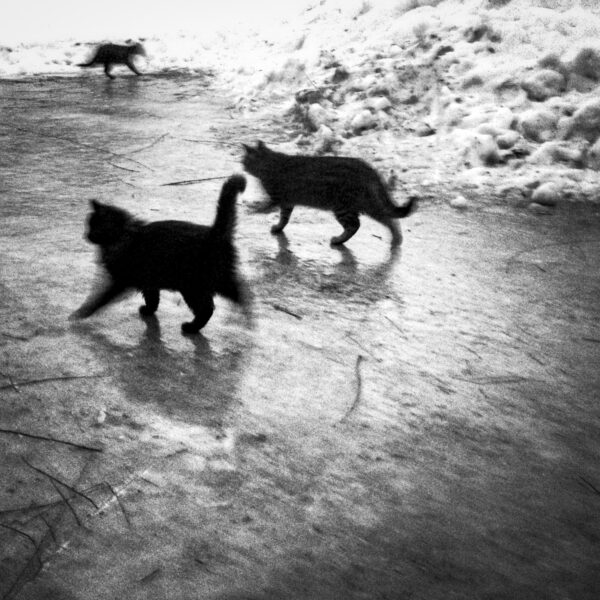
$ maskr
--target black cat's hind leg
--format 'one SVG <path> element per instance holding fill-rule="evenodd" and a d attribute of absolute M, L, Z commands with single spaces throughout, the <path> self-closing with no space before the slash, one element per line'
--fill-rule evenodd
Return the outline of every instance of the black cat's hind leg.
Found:
<path fill-rule="evenodd" d="M 153 289 L 147 289 L 142 291 L 143 296 L 146 304 L 139 306 L 139 313 L 143 316 L 149 316 L 153 315 L 156 311 L 158 307 L 160 299 L 160 294 L 159 290 Z"/>
<path fill-rule="evenodd" d="M 360 226 L 360 222 L 358 214 L 354 213 L 340 212 L 336 212 L 335 216 L 339 223 L 343 226 L 344 230 L 339 236 L 332 237 L 330 241 L 332 245 L 337 245 L 342 244 L 349 240 L 358 230 Z"/>
<path fill-rule="evenodd" d="M 126 64 L 126 66 L 138 76 L 140 76 L 142 73 L 137 70 L 137 69 L 131 60 L 127 60 L 125 64 Z"/>
<path fill-rule="evenodd" d="M 111 74 L 112 63 L 104 63 L 104 71 L 105 75 L 111 79 L 115 79 L 115 76 Z"/>
<path fill-rule="evenodd" d="M 214 311 L 214 303 L 212 295 L 206 293 L 188 292 L 182 292 L 184 299 L 194 314 L 194 319 L 190 322 L 184 322 L 181 327 L 183 333 L 190 334 L 198 333 L 209 321 Z"/>
<path fill-rule="evenodd" d="M 280 206 L 280 217 L 278 223 L 271 227 L 271 233 L 276 234 L 281 233 L 289 221 L 294 207 L 288 207 Z"/>

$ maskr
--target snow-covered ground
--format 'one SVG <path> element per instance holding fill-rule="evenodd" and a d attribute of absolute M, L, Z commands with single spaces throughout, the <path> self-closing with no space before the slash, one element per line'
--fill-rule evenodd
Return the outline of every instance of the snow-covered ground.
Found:
<path fill-rule="evenodd" d="M 434 137 L 434 147 L 448 149 L 460 170 L 463 183 L 476 186 L 508 165 L 515 177 L 517 194 L 530 199 L 541 182 L 554 184 L 533 199 L 534 209 L 578 196 L 597 201 L 597 172 L 600 168 L 600 101 L 597 94 L 600 77 L 600 6 L 596 0 L 307 0 L 288 3 L 224 1 L 216 8 L 191 10 L 180 0 L 158 10 L 133 1 L 124 12 L 103 10 L 103 17 L 77 6 L 71 13 L 70 35 L 54 41 L 66 21 L 55 16 L 51 35 L 29 32 L 29 40 L 0 46 L 0 77 L 20 77 L 42 74 L 80 75 L 79 63 L 87 58 L 96 42 L 142 39 L 148 55 L 139 66 L 146 74 L 177 70 L 210 72 L 215 75 L 214 82 L 236 98 L 235 107 L 241 112 L 266 110 L 266 114 L 283 116 L 296 126 L 289 147 L 299 146 L 317 152 L 356 150 L 352 140 L 377 135 L 377 143 L 393 155 L 395 139 Z M 555 181 L 567 173 L 568 182 Z M 4 39 L 15 37 L 16 27 Z M 499 193 L 514 193 L 507 187 Z M 85 76 L 102 76 L 93 71 Z"/>
<path fill-rule="evenodd" d="M 291 58 L 308 69 L 316 69 L 323 51 L 335 52 L 349 61 L 349 66 L 360 65 L 365 55 L 381 52 L 395 56 L 399 47 L 416 42 L 434 33 L 449 43 L 462 41 L 451 59 L 460 59 L 462 72 L 468 68 L 467 59 L 471 61 L 474 74 L 481 70 L 487 79 L 491 73 L 506 73 L 535 62 L 540 56 L 550 51 L 560 54 L 588 45 L 600 45 L 600 6 L 593 0 L 328 0 L 297 0 L 280 4 L 271 0 L 256 0 L 252 3 L 226 0 L 209 7 L 202 3 L 195 7 L 181 0 L 164 3 L 144 3 L 134 0 L 124 3 L 107 0 L 99 11 L 81 3 L 52 2 L 46 6 L 37 2 L 22 2 L 10 8 L 0 25 L 1 54 L 0 74 L 7 76 L 47 73 L 77 73 L 74 64 L 86 57 L 86 44 L 144 38 L 149 52 L 148 69 L 221 67 L 242 74 L 270 73 L 282 68 Z M 495 56 L 486 56 L 480 45 L 472 46 L 460 38 L 461 30 L 488 23 L 501 34 L 501 43 Z"/>

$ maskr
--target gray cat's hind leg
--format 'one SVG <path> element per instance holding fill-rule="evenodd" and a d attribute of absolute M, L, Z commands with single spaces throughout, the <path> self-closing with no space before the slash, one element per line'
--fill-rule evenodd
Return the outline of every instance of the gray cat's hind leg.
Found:
<path fill-rule="evenodd" d="M 271 227 L 271 233 L 276 234 L 281 233 L 289 221 L 294 207 L 283 207 L 283 205 L 280 209 L 280 217 L 278 223 Z"/>
<path fill-rule="evenodd" d="M 376 220 L 389 229 L 392 237 L 391 242 L 391 247 L 395 248 L 399 247 L 402 243 L 402 235 L 399 224 L 391 217 L 386 216 L 384 217 L 372 217 Z"/>
<path fill-rule="evenodd" d="M 343 226 L 344 230 L 339 236 L 332 237 L 330 241 L 332 245 L 337 245 L 342 244 L 349 240 L 358 230 L 360 226 L 360 222 L 358 214 L 354 213 L 335 213 L 335 216 L 339 223 Z"/>

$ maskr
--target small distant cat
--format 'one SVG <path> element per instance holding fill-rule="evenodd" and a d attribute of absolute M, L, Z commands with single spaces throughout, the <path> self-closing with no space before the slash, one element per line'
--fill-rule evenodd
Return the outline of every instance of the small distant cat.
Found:
<path fill-rule="evenodd" d="M 158 308 L 160 289 L 179 291 L 194 314 L 194 320 L 182 324 L 183 333 L 196 333 L 207 324 L 214 311 L 214 294 L 220 294 L 247 309 L 248 300 L 237 272 L 237 254 L 232 240 L 236 217 L 236 196 L 245 190 L 247 180 L 241 175 L 233 175 L 222 186 L 215 219 L 212 227 L 181 221 L 161 221 L 149 223 L 136 219 L 125 210 L 91 200 L 92 209 L 87 224 L 87 239 L 100 247 L 100 259 L 110 277 L 109 285 L 82 305 L 70 318 L 87 318 L 131 288 L 142 291 L 145 302 L 138 311 L 144 316 L 153 315 Z"/>
<path fill-rule="evenodd" d="M 138 76 L 141 75 L 133 63 L 133 57 L 137 55 L 146 56 L 145 50 L 141 43 L 136 43 L 131 45 L 105 44 L 98 46 L 92 59 L 86 63 L 81 63 L 76 66 L 87 67 L 103 64 L 105 75 L 112 79 L 116 77 L 110 73 L 113 64 L 121 64 L 125 65 Z"/>
<path fill-rule="evenodd" d="M 270 202 L 265 208 L 280 206 L 280 221 L 270 229 L 273 234 L 280 233 L 288 223 L 294 206 L 300 205 L 332 211 L 344 230 L 340 235 L 331 238 L 331 244 L 338 245 L 347 242 L 360 227 L 359 214 L 365 214 L 384 225 L 390 230 L 392 236 L 391 245 L 393 249 L 402 243 L 401 232 L 394 219 L 406 217 L 412 212 L 415 203 L 412 198 L 406 206 L 398 207 L 392 203 L 388 190 L 377 172 L 362 160 L 350 157 L 289 155 L 271 150 L 259 140 L 256 148 L 243 144 L 245 154 L 241 162 L 248 173 L 258 178 L 270 198 Z"/>

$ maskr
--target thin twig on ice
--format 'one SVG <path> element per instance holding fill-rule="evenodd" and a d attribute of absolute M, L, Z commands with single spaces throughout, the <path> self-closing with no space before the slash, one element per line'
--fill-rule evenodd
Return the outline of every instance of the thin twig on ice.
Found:
<path fill-rule="evenodd" d="M 21 386 L 32 385 L 49 382 L 64 381 L 71 380 L 108 377 L 104 374 L 93 374 L 91 375 L 82 375 L 78 376 L 74 375 L 61 376 L 51 377 L 22 381 L 6 385 L 0 386 L 0 390 L 4 389 L 13 388 L 13 389 L 17 386 Z"/>
<path fill-rule="evenodd" d="M 33 434 L 17 430 L 8 429 L 0 428 L 0 433 L 19 435 L 26 437 L 68 445 L 78 448 L 90 451 L 97 452 L 103 452 L 103 449 L 84 445 L 65 440 Z"/>
<path fill-rule="evenodd" d="M 358 355 L 356 361 L 355 367 L 356 383 L 356 391 L 354 401 L 345 414 L 339 422 L 341 423 L 347 420 L 351 414 L 355 411 L 359 404 L 361 399 L 362 384 L 362 380 L 360 370 L 360 364 L 364 358 L 362 355 Z"/>
<path fill-rule="evenodd" d="M 89 502 L 97 509 L 98 505 L 91 498 L 85 494 L 77 490 L 68 484 L 64 482 L 47 472 L 29 463 L 25 458 L 21 458 L 30 468 L 43 475 L 50 479 L 52 483 L 60 484 L 76 495 L 80 496 Z"/>
<path fill-rule="evenodd" d="M 302 316 L 296 313 L 295 313 L 281 305 L 275 303 L 271 305 L 275 310 L 285 313 L 296 318 L 296 319 L 301 320 Z"/>
<path fill-rule="evenodd" d="M 196 179 L 184 180 L 172 182 L 161 184 L 161 186 L 169 186 L 190 185 L 206 181 L 226 179 L 231 175 L 226 175 L 224 176 L 218 176 Z"/>

